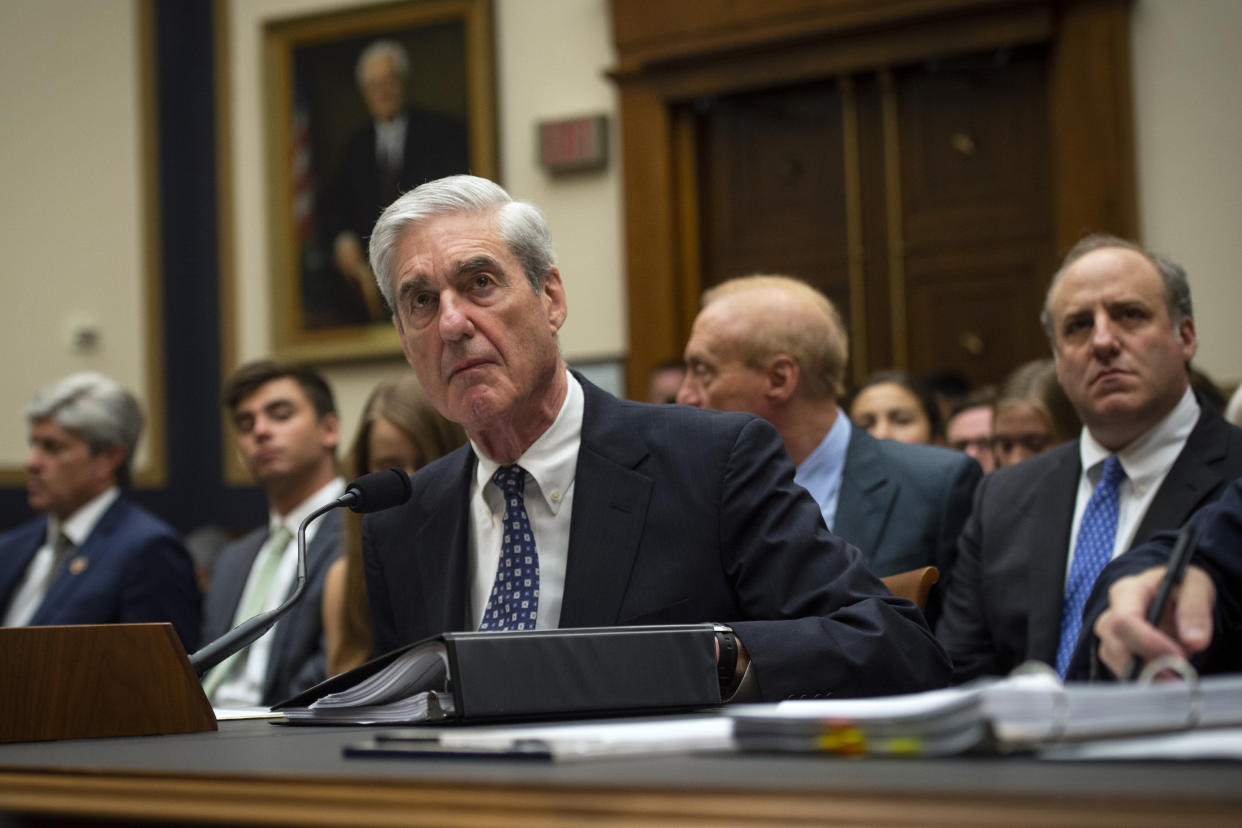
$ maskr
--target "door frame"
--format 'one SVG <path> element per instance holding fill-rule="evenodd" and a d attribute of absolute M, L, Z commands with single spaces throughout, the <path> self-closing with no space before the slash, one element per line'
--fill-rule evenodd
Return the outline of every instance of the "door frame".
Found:
<path fill-rule="evenodd" d="M 694 126 L 684 104 L 702 95 L 721 95 L 812 80 L 836 79 L 934 58 L 1042 42 L 1050 45 L 1049 113 L 1052 135 L 1052 201 L 1058 254 L 1091 230 L 1135 238 L 1137 223 L 1128 0 L 799 0 L 696 0 L 694 17 L 659 12 L 665 0 L 611 0 L 618 61 L 610 75 L 619 89 L 629 340 L 626 379 L 629 396 L 641 395 L 652 367 L 681 352 L 697 312 L 701 283 L 698 262 L 698 214 Z"/>

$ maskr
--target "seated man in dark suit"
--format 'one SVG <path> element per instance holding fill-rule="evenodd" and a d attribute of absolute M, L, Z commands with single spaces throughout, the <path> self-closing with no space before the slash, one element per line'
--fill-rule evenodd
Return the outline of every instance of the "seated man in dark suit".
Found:
<path fill-rule="evenodd" d="M 136 398 L 112 380 L 94 373 L 77 373 L 40 390 L 27 410 L 31 445 L 27 466 L 28 503 L 44 515 L 0 536 L 0 607 L 3 627 L 165 621 L 172 623 L 187 650 L 196 648 L 199 640 L 200 598 L 190 558 L 177 532 L 121 494 L 130 482 L 132 459 L 144 423 Z"/>
<path fill-rule="evenodd" d="M 263 488 L 270 507 L 269 523 L 223 548 L 217 557 L 205 603 L 203 632 L 205 641 L 217 638 L 242 621 L 280 605 L 296 587 L 297 549 L 296 536 L 300 523 L 312 512 L 344 494 L 345 482 L 336 474 L 335 453 L 339 438 L 339 423 L 332 392 L 320 375 L 308 368 L 261 360 L 241 366 L 225 385 L 224 401 L 237 432 L 239 450 L 252 475 Z M 333 511 L 308 526 L 306 550 L 306 591 L 301 602 L 258 640 L 206 672 L 203 685 L 214 706 L 270 706 L 326 678 L 320 608 L 325 574 L 342 549 L 340 511 Z"/>
<path fill-rule="evenodd" d="M 565 292 L 542 214 L 485 179 L 457 176 L 428 183 L 399 198 L 383 213 L 371 237 L 370 257 L 409 361 L 436 409 L 465 428 L 471 442 L 415 474 L 409 504 L 368 517 L 362 533 L 366 576 L 377 653 L 445 630 L 546 628 L 716 621 L 730 626 L 719 641 L 723 692 L 740 682 L 765 700 L 806 695 L 852 696 L 903 692 L 939 686 L 947 681 L 948 663 L 913 604 L 891 596 L 866 569 L 859 551 L 827 532 L 815 503 L 793 480 L 794 468 L 774 428 L 754 416 L 619 401 L 565 367 L 556 339 L 567 312 Z"/>
<path fill-rule="evenodd" d="M 1102 572 L 1087 605 L 1079 647 L 1088 651 L 1074 661 L 1080 672 L 1069 677 L 1083 679 L 1101 675 L 1097 665 L 1087 674 L 1092 649 L 1098 648 L 1098 661 L 1116 676 L 1124 675 L 1133 656 L 1143 663 L 1165 655 L 1189 659 L 1200 673 L 1242 672 L 1242 478 L 1231 482 L 1219 500 L 1198 511 L 1190 520 L 1198 530 L 1198 539 L 1182 584 L 1175 591 L 1159 627 L 1147 623 L 1146 616 L 1169 561 L 1177 533 L 1167 531 L 1112 561 Z"/>
<path fill-rule="evenodd" d="M 881 577 L 928 565 L 938 567 L 942 586 L 950 580 L 958 536 L 970 512 L 971 499 L 982 470 L 966 455 L 941 448 L 876 439 L 851 423 L 838 406 L 848 352 L 846 332 L 833 303 L 810 285 L 789 277 L 765 275 L 731 279 L 707 291 L 684 353 L 688 368 L 677 402 L 698 407 L 755 413 L 775 426 L 798 469 L 794 478 L 817 500 L 830 531 L 862 550 L 870 571 Z M 937 588 L 928 602 L 927 616 L 934 624 L 943 588 Z"/>
<path fill-rule="evenodd" d="M 1062 677 L 1070 671 L 1085 601 L 1101 569 L 1110 559 L 1161 531 L 1180 527 L 1196 509 L 1217 498 L 1229 481 L 1242 473 L 1242 431 L 1226 423 L 1212 407 L 1200 404 L 1189 386 L 1188 364 L 1197 349 L 1189 286 L 1182 268 L 1123 239 L 1092 235 L 1073 247 L 1051 282 L 1043 315 L 1056 363 L 1057 376 L 1085 427 L 1079 438 L 984 477 L 961 541 L 957 566 L 937 632 L 954 660 L 955 680 L 1007 673 L 1026 659 L 1054 664 Z"/>

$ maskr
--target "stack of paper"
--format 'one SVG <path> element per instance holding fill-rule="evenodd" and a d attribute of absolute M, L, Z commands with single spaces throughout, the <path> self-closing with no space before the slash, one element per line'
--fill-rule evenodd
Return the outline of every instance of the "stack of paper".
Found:
<path fill-rule="evenodd" d="M 981 712 L 981 694 L 976 691 L 946 689 L 915 694 L 869 699 L 787 701 L 772 705 L 741 705 L 728 710 L 734 721 L 734 738 L 742 750 L 821 751 L 840 754 L 923 755 L 934 756 L 960 753 L 980 742 L 987 735 L 986 723 Z"/>
<path fill-rule="evenodd" d="M 732 709 L 737 743 L 743 750 L 820 751 L 849 754 L 914 755 L 946 755 L 974 749 L 1023 750 L 1067 742 L 1242 724 L 1242 675 L 1211 676 L 1191 683 L 1165 682 L 1150 684 L 1062 684 L 1052 675 L 1028 674 L 937 691 L 877 699 L 788 701 L 773 705 L 745 705 Z"/>

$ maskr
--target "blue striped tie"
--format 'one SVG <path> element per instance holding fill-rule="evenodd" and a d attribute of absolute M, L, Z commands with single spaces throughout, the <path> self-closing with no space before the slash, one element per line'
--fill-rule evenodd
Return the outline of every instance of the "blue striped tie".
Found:
<path fill-rule="evenodd" d="M 1117 528 L 1119 504 L 1119 485 L 1126 475 L 1116 455 L 1111 455 L 1104 461 L 1102 477 L 1093 490 L 1081 520 L 1063 606 L 1060 641 L 1056 659 L 1056 672 L 1064 679 L 1081 631 L 1082 615 L 1088 597 L 1102 569 L 1112 558 Z"/>
<path fill-rule="evenodd" d="M 533 533 L 524 504 L 523 492 L 526 474 L 523 468 L 515 464 L 498 468 L 491 479 L 505 495 L 501 550 L 496 577 L 479 630 L 535 630 L 539 593 L 539 565 Z"/>

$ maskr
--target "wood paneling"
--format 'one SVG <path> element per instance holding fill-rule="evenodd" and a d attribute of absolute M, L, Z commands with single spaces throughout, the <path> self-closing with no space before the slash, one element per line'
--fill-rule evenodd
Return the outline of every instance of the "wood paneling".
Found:
<path fill-rule="evenodd" d="M 684 347 L 699 285 L 751 270 L 786 270 L 822 283 L 851 318 L 856 377 L 870 368 L 907 364 L 917 369 L 985 345 L 968 362 L 978 379 L 994 379 L 1008 360 L 1042 351 L 1033 314 L 1057 254 L 1088 228 L 1134 235 L 1135 223 L 1126 0 L 946 2 L 887 0 L 825 2 L 714 0 L 682 7 L 643 0 L 612 0 L 623 139 L 631 353 L 626 376 L 631 390 L 640 389 L 651 366 Z M 991 314 L 985 330 L 961 333 L 962 315 Z M 801 148 L 819 130 L 824 153 L 814 157 Z M 809 90 L 821 90 L 821 109 L 797 100 Z M 826 188 L 822 199 L 809 196 L 812 180 Z"/>

